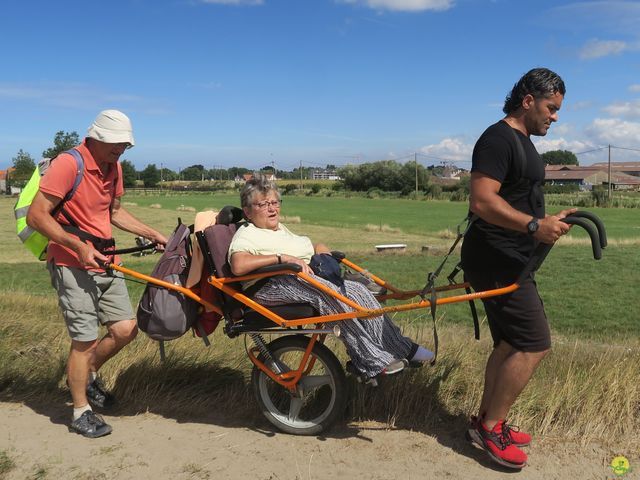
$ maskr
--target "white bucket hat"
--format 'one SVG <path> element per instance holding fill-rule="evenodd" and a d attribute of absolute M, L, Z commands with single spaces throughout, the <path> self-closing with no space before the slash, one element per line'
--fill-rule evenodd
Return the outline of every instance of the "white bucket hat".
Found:
<path fill-rule="evenodd" d="M 87 136 L 96 140 L 106 143 L 129 143 L 131 147 L 135 144 L 132 132 L 132 125 L 130 119 L 123 113 L 117 110 L 105 110 L 100 112 L 92 124 L 88 129 Z"/>

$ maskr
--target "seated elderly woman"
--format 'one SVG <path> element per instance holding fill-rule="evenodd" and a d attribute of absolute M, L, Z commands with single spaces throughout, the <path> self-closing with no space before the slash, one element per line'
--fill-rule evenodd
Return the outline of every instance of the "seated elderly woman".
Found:
<path fill-rule="evenodd" d="M 280 222 L 280 196 L 275 184 L 258 175 L 246 183 L 241 193 L 241 205 L 248 223 L 239 228 L 232 240 L 229 251 L 229 258 L 232 271 L 237 276 L 246 274 L 259 268 L 280 263 L 291 263 L 300 265 L 304 273 L 313 274 L 309 263 L 314 253 L 329 253 L 329 249 L 323 244 L 312 245 L 310 238 L 294 234 Z M 408 362 L 421 363 L 433 359 L 433 353 L 404 336 L 387 315 L 366 319 L 354 319 L 326 323 L 330 327 L 339 324 L 342 339 L 355 369 L 369 379 L 381 374 L 391 374 L 401 371 Z M 252 296 L 255 300 L 266 306 L 303 302 L 311 304 L 322 315 L 326 315 L 353 311 L 350 307 L 315 288 L 295 275 L 282 275 L 271 279 Z M 346 297 L 367 308 L 376 309 L 381 306 L 371 292 L 361 283 L 345 280 Z M 318 281 L 333 289 L 339 289 L 334 284 L 316 276 Z"/>

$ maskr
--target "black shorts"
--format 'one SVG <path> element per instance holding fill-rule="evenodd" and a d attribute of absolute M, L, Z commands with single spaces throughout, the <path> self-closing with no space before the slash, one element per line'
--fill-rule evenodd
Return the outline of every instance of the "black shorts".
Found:
<path fill-rule="evenodd" d="M 490 298 L 483 299 L 484 306 L 495 347 L 503 340 L 519 351 L 530 352 L 539 352 L 551 348 L 551 340 L 549 324 L 544 309 L 543 303 L 538 293 L 536 282 L 531 274 L 522 283 L 517 290 L 511 293 Z M 513 283 L 518 274 L 490 272 L 465 271 L 465 278 L 476 292 L 505 287 Z"/>

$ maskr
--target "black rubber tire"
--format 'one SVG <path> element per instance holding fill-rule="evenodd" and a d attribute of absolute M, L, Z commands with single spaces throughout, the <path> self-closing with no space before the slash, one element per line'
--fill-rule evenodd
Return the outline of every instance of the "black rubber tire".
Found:
<path fill-rule="evenodd" d="M 254 365 L 252 373 L 252 382 L 255 396 L 261 410 L 269 422 L 283 432 L 298 435 L 316 435 L 329 427 L 345 413 L 347 398 L 347 387 L 344 371 L 340 363 L 331 350 L 321 343 L 315 343 L 311 355 L 316 358 L 313 370 L 308 375 L 301 377 L 299 396 L 294 398 L 289 391 L 275 382 Z M 279 337 L 267 345 L 272 356 L 282 365 L 297 368 L 300 360 L 309 343 L 310 338 L 303 335 L 287 335 Z M 290 417 L 292 403 L 298 411 L 295 419 Z M 305 386 L 305 382 L 319 384 Z M 258 358 L 264 362 L 262 353 Z"/>

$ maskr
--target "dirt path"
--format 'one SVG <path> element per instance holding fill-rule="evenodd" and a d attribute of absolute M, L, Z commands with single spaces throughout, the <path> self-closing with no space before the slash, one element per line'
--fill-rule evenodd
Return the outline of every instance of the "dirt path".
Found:
<path fill-rule="evenodd" d="M 246 427 L 230 426 L 226 419 L 206 418 L 196 421 L 182 422 L 152 414 L 132 416 L 104 416 L 114 428 L 114 433 L 101 439 L 89 440 L 67 431 L 68 407 L 41 408 L 12 403 L 0 403 L 0 447 L 16 466 L 3 477 L 9 479 L 253 479 L 262 480 L 291 479 L 302 480 L 338 478 L 361 479 L 514 479 L 600 479 L 615 478 L 608 465 L 616 452 L 592 445 L 584 447 L 566 446 L 550 438 L 530 448 L 530 465 L 518 474 L 494 468 L 480 451 L 466 444 L 459 434 L 450 435 L 445 432 L 435 436 L 404 430 L 389 430 L 378 424 L 353 424 L 332 430 L 326 437 L 297 437 L 273 432 L 263 420 Z M 622 478 L 639 478 L 635 471 Z M 640 468 L 637 456 L 629 461 Z"/>

